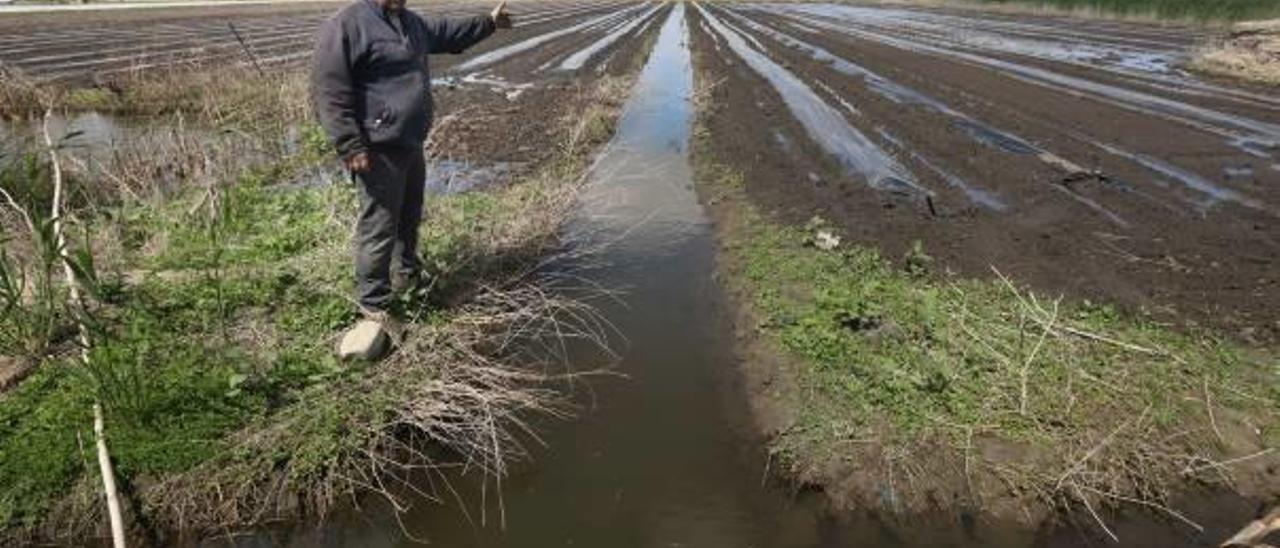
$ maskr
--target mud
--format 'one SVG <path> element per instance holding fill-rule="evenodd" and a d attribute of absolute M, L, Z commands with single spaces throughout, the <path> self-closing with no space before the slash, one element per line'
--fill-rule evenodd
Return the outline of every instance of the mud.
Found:
<path fill-rule="evenodd" d="M 462 56 L 440 56 L 433 59 L 436 82 L 432 93 L 439 109 L 434 132 L 443 138 L 432 140 L 432 155 L 441 160 L 486 165 L 501 163 L 510 165 L 510 175 L 515 176 L 555 155 L 570 137 L 559 132 L 565 118 L 581 114 L 590 106 L 587 92 L 595 87 L 598 77 L 624 78 L 634 73 L 647 54 L 646 42 L 656 35 L 656 27 L 632 29 L 624 37 L 595 52 L 579 70 L 553 74 L 539 69 L 545 64 L 560 61 L 589 46 L 605 33 L 604 29 L 560 37 L 532 50 L 489 63 L 478 72 L 465 70 L 466 61 L 521 41 L 529 37 L 506 37 L 500 42 L 483 46 Z"/>
<path fill-rule="evenodd" d="M 286 4 L 288 5 L 226 6 L 156 10 L 112 10 L 55 15 L 39 14 L 9 15 L 0 24 L 0 62 L 36 80 L 54 80 L 75 83 L 107 83 L 120 76 L 155 70 L 227 64 L 251 65 L 250 57 L 271 70 L 301 66 L 309 59 L 314 31 L 321 22 L 344 4 L 339 2 Z M 517 28 L 499 34 L 476 49 L 486 51 L 572 25 L 595 16 L 614 13 L 633 4 L 617 4 L 609 2 L 571 2 L 553 0 L 528 2 L 510 8 Z M 417 5 L 410 1 L 409 7 L 429 16 L 464 16 L 488 13 L 491 4 L 468 1 L 452 1 Z M 237 32 L 247 45 L 242 46 L 236 36 Z"/>
<path fill-rule="evenodd" d="M 710 93 L 715 112 L 708 124 L 716 159 L 746 172 L 749 198 L 785 220 L 802 223 L 817 214 L 841 224 L 852 240 L 881 248 L 888 257 L 899 257 L 918 239 L 945 270 L 985 278 L 995 268 L 1043 292 L 1108 303 L 1183 327 L 1206 326 L 1247 342 L 1266 343 L 1280 335 L 1280 226 L 1273 189 L 1280 181 L 1271 165 L 1280 106 L 1249 89 L 1231 88 L 1229 93 L 1204 92 L 1219 85 L 1174 72 L 1151 77 L 1132 67 L 1042 54 L 1067 51 L 1082 33 L 1055 19 L 1021 17 L 1010 27 L 958 14 L 944 20 L 953 27 L 980 26 L 985 44 L 968 35 L 967 44 L 912 32 L 922 16 L 900 10 L 793 4 L 708 7 L 710 14 L 744 36 L 743 42 L 795 76 L 911 173 L 932 199 L 877 190 L 822 149 L 822 138 L 796 119 L 783 96 L 726 43 L 726 35 L 694 10 L 694 50 L 706 53 L 708 81 L 722 81 Z M 1187 47 L 1170 30 L 1112 23 L 1111 30 L 1092 28 L 1098 43 L 1122 43 L 1125 51 Z M 1041 43 L 1064 35 L 1063 42 L 1028 53 L 1010 50 L 1008 33 L 1023 41 L 1030 28 Z"/>

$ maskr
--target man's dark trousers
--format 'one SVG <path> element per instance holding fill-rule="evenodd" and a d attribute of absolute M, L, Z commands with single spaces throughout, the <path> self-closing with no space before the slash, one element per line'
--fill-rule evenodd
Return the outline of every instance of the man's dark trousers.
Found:
<path fill-rule="evenodd" d="M 392 299 L 390 268 L 394 256 L 399 258 L 401 274 L 416 275 L 421 267 L 415 252 L 425 186 L 423 147 L 433 119 L 428 54 L 459 53 L 492 34 L 497 24 L 491 16 L 425 19 L 411 10 L 386 10 L 377 0 L 356 0 L 327 20 L 318 31 L 312 71 L 312 88 L 317 117 L 339 155 L 347 162 L 368 153 L 370 170 L 354 175 L 360 191 L 362 208 L 355 237 L 356 251 L 357 297 L 362 307 L 371 312 L 385 312 Z"/>
<path fill-rule="evenodd" d="M 355 244 L 357 297 L 362 308 L 370 312 L 385 312 L 392 299 L 391 270 L 393 258 L 398 259 L 398 273 L 410 279 L 420 273 L 421 263 L 417 253 L 419 227 L 422 216 L 425 185 L 425 165 L 423 151 L 419 148 L 408 148 L 389 146 L 376 146 L 369 150 L 370 166 L 367 171 L 352 174 L 359 189 L 360 211 L 356 227 Z"/>

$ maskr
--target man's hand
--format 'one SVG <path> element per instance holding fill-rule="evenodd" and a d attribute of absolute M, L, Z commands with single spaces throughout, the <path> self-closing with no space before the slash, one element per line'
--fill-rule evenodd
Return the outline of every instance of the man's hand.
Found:
<path fill-rule="evenodd" d="M 362 173 L 368 171 L 370 167 L 370 160 L 368 152 L 358 152 L 346 160 L 346 165 L 353 173 Z"/>
<path fill-rule="evenodd" d="M 510 14 L 506 11 L 507 0 L 502 0 L 493 10 L 490 15 L 497 29 L 508 29 L 512 28 L 512 20 Z"/>

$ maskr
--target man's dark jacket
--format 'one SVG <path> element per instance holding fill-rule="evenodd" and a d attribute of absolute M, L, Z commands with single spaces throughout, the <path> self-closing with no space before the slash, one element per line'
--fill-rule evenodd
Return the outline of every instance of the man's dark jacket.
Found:
<path fill-rule="evenodd" d="M 373 0 L 356 0 L 325 22 L 318 33 L 312 78 L 313 98 L 318 118 L 341 156 L 347 158 L 376 144 L 409 148 L 420 147 L 424 142 L 433 117 L 427 53 L 459 53 L 493 33 L 495 26 L 491 18 L 484 16 L 460 19 L 436 18 L 425 19 L 408 10 L 387 14 Z M 402 36 L 387 17 L 401 17 Z"/>

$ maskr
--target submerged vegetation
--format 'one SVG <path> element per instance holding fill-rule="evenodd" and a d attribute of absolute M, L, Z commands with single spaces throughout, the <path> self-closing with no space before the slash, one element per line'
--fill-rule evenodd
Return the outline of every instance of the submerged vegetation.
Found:
<path fill-rule="evenodd" d="M 746 312 L 756 355 L 757 411 L 773 437 L 771 452 L 798 481 L 819 484 L 844 506 L 915 512 L 941 505 L 980 509 L 1006 518 L 1036 521 L 1050 509 L 1078 510 L 1110 535 L 1101 509 L 1136 505 L 1195 528 L 1200 526 L 1180 513 L 1173 499 L 1191 486 L 1211 486 L 1269 498 L 1278 486 L 1270 470 L 1280 438 L 1280 397 L 1274 353 L 1237 345 L 1206 332 L 1184 333 L 1103 304 L 1048 298 L 1018 286 L 995 271 L 991 280 L 962 279 L 936 269 L 921 243 L 901 259 L 886 257 L 855 242 L 839 242 L 838 232 L 817 217 L 805 227 L 782 225 L 747 202 L 742 174 L 709 158 L 705 141 L 694 150 L 701 194 L 713 211 L 724 246 L 725 276 Z"/>
<path fill-rule="evenodd" d="M 610 135 L 623 84 L 607 77 L 575 99 L 592 105 L 564 120 L 560 153 L 507 186 L 431 199 L 420 250 L 436 276 L 431 291 L 411 293 L 397 304 L 407 320 L 398 352 L 377 366 L 342 365 L 333 355 L 336 336 L 353 320 L 348 241 L 355 210 L 354 191 L 331 165 L 323 137 L 308 117 L 302 74 L 243 79 L 222 73 L 154 86 L 157 103 L 128 103 L 127 112 L 169 113 L 174 124 L 158 127 L 137 151 L 122 143 L 108 159 L 81 160 L 75 151 L 60 150 L 68 204 L 62 217 L 70 241 L 61 249 L 50 233 L 51 160 L 37 143 L 11 147 L 0 163 L 0 186 L 11 199 L 0 205 L 0 357 L 6 389 L 0 397 L 0 538 L 75 540 L 102 534 L 102 486 L 92 454 L 93 404 L 99 401 L 105 410 L 108 438 L 134 533 L 162 537 L 176 531 L 226 530 L 301 512 L 322 516 L 344 498 L 376 493 L 397 501 L 417 489 L 406 478 L 458 462 L 489 474 L 503 474 L 508 460 L 520 454 L 522 425 L 530 413 L 564 414 L 556 382 L 576 373 L 563 369 L 553 344 L 526 345 L 543 337 L 596 337 L 589 308 L 551 292 L 555 281 L 536 267 L 562 247 L 557 230 L 571 207 L 587 154 Z M 69 306 L 59 264 L 63 253 L 74 259 L 77 279 L 91 296 L 83 310 Z M 74 334 L 78 320 L 89 326 L 92 343 L 83 366 Z M 62 110 L 64 94 L 34 90 L 33 101 Z M 213 95 L 199 86 L 233 79 L 235 90 Z"/>

